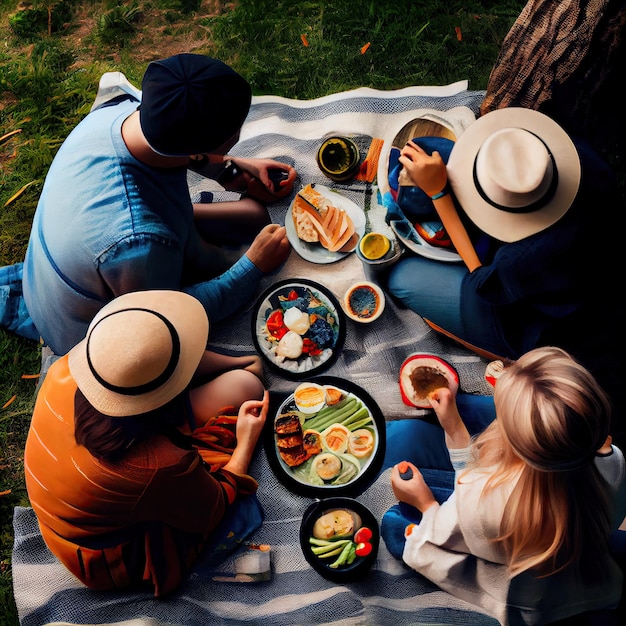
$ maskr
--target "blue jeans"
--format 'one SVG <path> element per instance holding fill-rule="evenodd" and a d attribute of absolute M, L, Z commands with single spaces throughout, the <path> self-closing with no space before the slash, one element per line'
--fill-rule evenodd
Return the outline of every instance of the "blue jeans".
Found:
<path fill-rule="evenodd" d="M 445 443 L 444 432 L 434 415 L 433 418 L 399 420 L 388 422 L 386 428 L 386 452 L 383 464 L 384 470 L 404 460 L 409 461 L 418 467 L 436 500 L 441 503 L 448 499 L 454 489 L 454 472 Z M 400 503 L 391 507 L 383 516 L 381 526 L 381 534 L 389 551 L 395 557 L 401 560 L 405 542 L 404 531 L 408 523 L 419 523 L 422 514 L 413 507 L 404 503 Z M 467 394 L 457 394 L 457 407 L 471 436 L 481 433 L 495 418 L 495 409 L 492 396 L 478 396 Z"/>
<path fill-rule="evenodd" d="M 31 319 L 23 298 L 22 291 L 23 262 L 8 266 L 0 267 L 0 327 L 5 329 L 19 336 L 38 342 L 40 336 Z"/>
<path fill-rule="evenodd" d="M 503 337 L 497 307 L 491 305 L 480 297 L 462 298 L 464 280 L 470 276 L 465 264 L 437 261 L 416 255 L 403 258 L 391 268 L 387 281 L 387 290 L 398 300 L 422 317 L 431 321 L 457 336 L 477 346 L 501 355 L 514 356 L 511 348 Z"/>
<path fill-rule="evenodd" d="M 463 336 L 463 327 L 461 315 L 461 288 L 464 277 L 469 273 L 464 264 L 437 261 L 416 255 L 403 258 L 391 268 L 387 283 L 388 291 L 406 306 L 419 314 L 458 336 Z"/>

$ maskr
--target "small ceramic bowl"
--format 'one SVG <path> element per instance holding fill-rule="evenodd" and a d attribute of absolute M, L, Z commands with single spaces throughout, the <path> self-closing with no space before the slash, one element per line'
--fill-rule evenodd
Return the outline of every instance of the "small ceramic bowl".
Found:
<path fill-rule="evenodd" d="M 334 582 L 342 583 L 357 580 L 365 576 L 377 557 L 380 539 L 380 530 L 376 519 L 370 510 L 356 500 L 344 497 L 335 497 L 322 500 L 313 504 L 305 511 L 300 528 L 300 544 L 307 562 L 323 577 Z M 351 550 L 355 553 L 353 557 L 347 556 Z M 340 553 L 345 549 L 343 559 Z M 339 535 L 331 535 L 335 530 Z"/>
<path fill-rule="evenodd" d="M 342 302 L 342 306 L 347 316 L 355 321 L 363 323 L 369 323 L 379 318 L 384 310 L 385 306 L 385 296 L 383 290 L 375 283 L 368 281 L 360 281 L 350 286 L 344 295 Z"/>

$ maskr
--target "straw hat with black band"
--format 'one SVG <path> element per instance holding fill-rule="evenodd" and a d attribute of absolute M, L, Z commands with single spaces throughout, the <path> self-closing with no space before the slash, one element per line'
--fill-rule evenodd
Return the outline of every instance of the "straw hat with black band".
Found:
<path fill-rule="evenodd" d="M 183 292 L 163 290 L 152 290 L 129 293 L 118 297 L 102 308 L 91 322 L 85 338 L 69 352 L 69 369 L 80 390 L 92 406 L 103 414 L 115 417 L 133 416 L 149 412 L 162 406 L 180 394 L 189 384 L 205 351 L 208 338 L 209 324 L 205 310 L 197 299 Z"/>
<path fill-rule="evenodd" d="M 573 142 L 562 128 L 545 114 L 530 109 L 511 107 L 490 112 L 468 127 L 454 144 L 447 165 L 449 183 L 460 205 L 471 221 L 485 233 L 503 242 L 514 242 L 544 230 L 558 221 L 568 210 L 575 198 L 579 187 L 581 172 L 580 160 Z"/>

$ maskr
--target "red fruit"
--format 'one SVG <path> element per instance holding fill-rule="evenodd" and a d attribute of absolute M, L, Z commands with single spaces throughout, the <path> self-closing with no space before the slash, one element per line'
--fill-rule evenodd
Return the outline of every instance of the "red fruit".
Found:
<path fill-rule="evenodd" d="M 444 360 L 434 355 L 423 353 L 416 353 L 406 358 L 400 369 L 399 381 L 402 400 L 406 405 L 421 408 L 431 408 L 430 396 L 436 389 L 446 387 L 455 395 L 459 385 L 459 379 L 456 370 Z"/>
<path fill-rule="evenodd" d="M 284 324 L 283 314 L 281 310 L 276 310 L 271 313 L 267 319 L 266 324 L 267 329 L 270 334 L 277 339 L 280 340 L 289 330 Z"/>
<path fill-rule="evenodd" d="M 363 542 L 356 545 L 356 555 L 359 557 L 364 557 L 368 555 L 372 552 L 373 547 L 371 543 L 367 542 Z"/>
<path fill-rule="evenodd" d="M 373 534 L 371 530 L 367 527 L 362 527 L 354 534 L 354 542 L 358 544 L 368 542 L 372 539 Z"/>

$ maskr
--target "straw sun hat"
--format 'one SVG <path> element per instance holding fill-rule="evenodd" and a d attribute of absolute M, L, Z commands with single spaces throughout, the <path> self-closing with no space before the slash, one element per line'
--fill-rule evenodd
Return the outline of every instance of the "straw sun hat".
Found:
<path fill-rule="evenodd" d="M 163 406 L 184 390 L 192 379 L 207 344 L 209 325 L 205 310 L 197 299 L 183 292 L 159 290 L 128 293 L 118 297 L 101 309 L 90 324 L 85 338 L 69 352 L 69 369 L 79 388 L 91 405 L 103 414 L 116 417 L 139 415 Z"/>
<path fill-rule="evenodd" d="M 451 187 L 464 212 L 482 231 L 503 242 L 517 241 L 541 231 L 558 221 L 567 211 L 575 198 L 579 185 L 581 173 L 580 161 L 575 146 L 564 130 L 546 115 L 531 109 L 512 107 L 489 112 L 467 128 L 454 144 L 447 165 L 448 176 Z"/>

